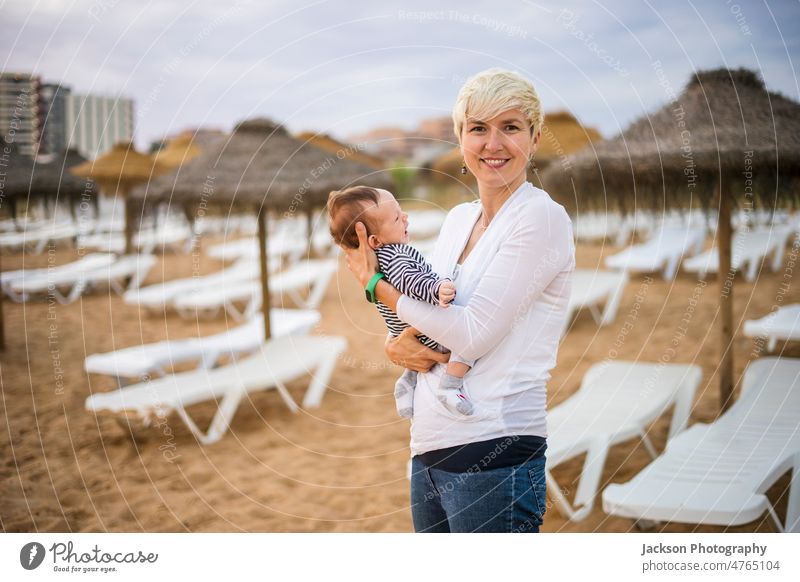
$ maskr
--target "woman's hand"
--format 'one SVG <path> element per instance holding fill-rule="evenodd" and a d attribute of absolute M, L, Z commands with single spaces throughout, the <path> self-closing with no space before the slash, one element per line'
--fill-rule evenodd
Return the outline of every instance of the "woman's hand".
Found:
<path fill-rule="evenodd" d="M 367 238 L 366 229 L 363 223 L 358 222 L 355 227 L 359 242 L 358 249 L 343 248 L 346 258 L 347 267 L 360 283 L 362 287 L 365 287 L 369 281 L 378 271 L 378 262 L 375 253 L 367 242 Z"/>
<path fill-rule="evenodd" d="M 420 332 L 413 328 L 407 328 L 398 336 L 387 341 L 385 345 L 385 353 L 392 362 L 405 368 L 418 372 L 427 372 L 437 363 L 447 363 L 449 359 L 449 353 L 441 353 L 424 346 L 416 337 Z"/>

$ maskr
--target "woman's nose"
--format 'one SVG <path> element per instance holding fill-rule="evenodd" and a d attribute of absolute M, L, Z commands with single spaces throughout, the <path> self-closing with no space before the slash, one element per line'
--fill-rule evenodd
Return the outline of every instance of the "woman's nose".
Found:
<path fill-rule="evenodd" d="M 490 128 L 487 134 L 486 138 L 485 149 L 492 151 L 496 151 L 502 148 L 502 136 L 499 131 L 492 128 Z"/>

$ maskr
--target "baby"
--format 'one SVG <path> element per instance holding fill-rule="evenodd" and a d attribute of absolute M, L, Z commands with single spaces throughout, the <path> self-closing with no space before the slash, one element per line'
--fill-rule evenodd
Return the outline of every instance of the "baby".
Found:
<path fill-rule="evenodd" d="M 456 292 L 454 284 L 448 279 L 440 279 L 418 251 L 408 244 L 408 218 L 390 192 L 365 186 L 358 186 L 330 193 L 327 205 L 331 235 L 336 243 L 347 248 L 358 248 L 359 244 L 355 228 L 356 222 L 361 222 L 366 226 L 368 244 L 376 253 L 380 271 L 392 285 L 402 293 L 414 299 L 445 307 L 454 300 Z M 474 364 L 452 354 L 435 396 L 448 410 L 459 415 L 470 416 L 476 411 L 463 391 L 463 377 Z M 413 397 L 417 382 L 417 373 L 407 369 L 396 382 L 395 393 L 397 411 L 401 417 L 411 418 L 413 414 Z M 394 312 L 380 302 L 375 303 L 393 338 L 410 326 L 400 320 Z M 441 352 L 445 351 L 436 341 L 424 336 L 417 337 L 426 346 Z"/>

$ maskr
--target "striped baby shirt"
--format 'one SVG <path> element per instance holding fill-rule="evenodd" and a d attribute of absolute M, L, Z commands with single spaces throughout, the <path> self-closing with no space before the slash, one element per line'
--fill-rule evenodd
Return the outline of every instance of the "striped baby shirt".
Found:
<path fill-rule="evenodd" d="M 375 251 L 377 256 L 380 271 L 385 275 L 387 281 L 402 293 L 414 299 L 434 305 L 439 305 L 438 294 L 441 283 L 446 280 L 438 277 L 419 251 L 410 245 L 397 243 L 384 245 Z M 396 313 L 377 300 L 376 305 L 385 322 L 390 333 L 395 337 L 410 326 L 399 319 Z M 440 344 L 425 336 L 417 336 L 421 343 L 430 348 L 441 351 Z"/>

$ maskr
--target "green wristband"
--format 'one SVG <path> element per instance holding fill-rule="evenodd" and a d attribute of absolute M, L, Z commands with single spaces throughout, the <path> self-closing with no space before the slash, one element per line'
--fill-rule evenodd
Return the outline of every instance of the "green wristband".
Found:
<path fill-rule="evenodd" d="M 377 273 L 371 277 L 365 288 L 365 292 L 366 296 L 368 302 L 375 304 L 376 300 L 374 291 L 377 284 L 380 279 L 384 278 L 384 273 Z"/>

